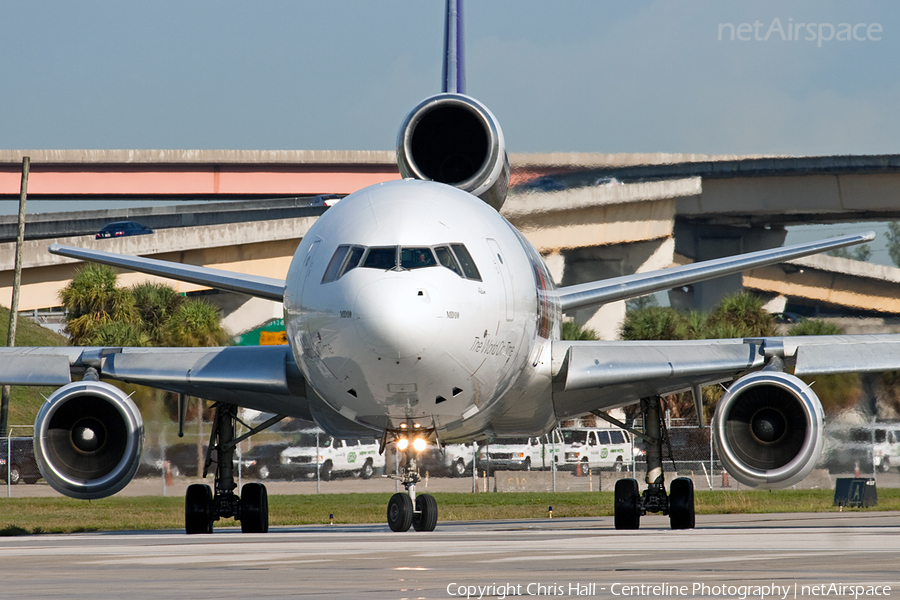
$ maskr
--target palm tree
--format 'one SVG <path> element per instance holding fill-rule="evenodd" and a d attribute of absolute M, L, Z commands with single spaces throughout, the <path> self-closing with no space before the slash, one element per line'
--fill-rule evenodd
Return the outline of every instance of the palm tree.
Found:
<path fill-rule="evenodd" d="M 676 310 L 669 307 L 649 306 L 628 312 L 621 328 L 621 337 L 625 340 L 671 340 L 686 339 L 687 326 L 684 316 Z"/>
<path fill-rule="evenodd" d="M 763 300 L 751 293 L 746 291 L 723 298 L 708 317 L 706 323 L 704 338 L 709 339 L 729 337 L 763 337 L 773 335 L 774 327 L 774 318 L 763 309 Z"/>
<path fill-rule="evenodd" d="M 165 323 L 185 301 L 184 297 L 172 287 L 161 283 L 145 282 L 132 287 L 131 292 L 134 297 L 136 306 L 143 324 L 143 328 L 152 343 L 157 344 L 162 344 L 165 336 Z"/>
<path fill-rule="evenodd" d="M 90 263 L 79 268 L 72 280 L 60 293 L 60 297 L 67 310 L 66 331 L 73 345 L 86 345 L 99 326 L 105 323 L 116 321 L 135 323 L 139 322 L 139 316 L 134 303 L 134 297 L 127 290 L 116 288 L 117 272 L 109 266 Z"/>
<path fill-rule="evenodd" d="M 578 325 L 573 321 L 563 321 L 561 328 L 561 340 L 598 340 L 599 338 L 594 329 L 586 328 Z"/>
<path fill-rule="evenodd" d="M 85 340 L 87 345 L 96 346 L 145 347 L 151 346 L 150 336 L 143 330 L 140 323 L 131 323 L 119 321 L 111 321 L 102 324 L 97 327 L 89 338 Z"/>
<path fill-rule="evenodd" d="M 182 304 L 165 323 L 165 345 L 187 347 L 214 346 L 221 345 L 226 341 L 227 336 L 220 323 L 218 309 L 207 301 L 202 299 L 192 299 Z"/>

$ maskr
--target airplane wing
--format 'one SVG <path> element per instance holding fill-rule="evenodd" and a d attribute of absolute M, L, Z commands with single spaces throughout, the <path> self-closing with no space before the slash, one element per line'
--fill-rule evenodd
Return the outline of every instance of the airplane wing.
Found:
<path fill-rule="evenodd" d="M 48 247 L 51 253 L 72 258 L 99 263 L 197 284 L 209 286 L 218 289 L 242 293 L 279 302 L 283 300 L 285 285 L 284 280 L 247 274 L 240 274 L 222 270 L 186 264 L 107 252 L 53 244 Z"/>
<path fill-rule="evenodd" d="M 876 236 L 872 231 L 861 234 L 844 236 L 699 262 L 661 270 L 618 277 L 558 288 L 562 311 L 565 311 L 627 299 L 666 290 L 785 261 L 873 240 Z"/>
<path fill-rule="evenodd" d="M 288 346 L 197 348 L 16 347 L 0 349 L 0 383 L 12 385 L 66 385 L 73 381 L 72 376 L 92 367 L 101 372 L 105 378 L 142 385 L 269 412 L 310 419 L 304 380 Z"/>
<path fill-rule="evenodd" d="M 595 410 L 606 410 L 638 402 L 640 398 L 689 390 L 693 386 L 729 381 L 737 375 L 761 369 L 775 356 L 794 366 L 794 375 L 811 375 L 856 372 L 882 372 L 900 368 L 900 334 L 878 334 L 874 335 L 794 336 L 758 338 L 673 341 L 555 341 L 553 347 L 553 400 L 559 419 L 571 418 Z"/>

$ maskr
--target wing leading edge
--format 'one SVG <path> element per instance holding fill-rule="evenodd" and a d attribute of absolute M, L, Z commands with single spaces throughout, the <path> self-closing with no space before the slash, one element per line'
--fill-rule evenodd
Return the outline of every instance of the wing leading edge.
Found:
<path fill-rule="evenodd" d="M 203 285 L 223 290 L 242 293 L 278 302 L 283 301 L 285 282 L 279 279 L 238 273 L 205 267 L 141 257 L 117 254 L 108 252 L 52 244 L 48 249 L 51 253 L 71 258 L 100 263 L 177 280 Z"/>
<path fill-rule="evenodd" d="M 669 268 L 645 273 L 641 273 L 558 288 L 562 311 L 628 299 L 743 271 L 873 240 L 876 236 L 872 231 L 861 234 L 851 235 L 749 253 Z"/>

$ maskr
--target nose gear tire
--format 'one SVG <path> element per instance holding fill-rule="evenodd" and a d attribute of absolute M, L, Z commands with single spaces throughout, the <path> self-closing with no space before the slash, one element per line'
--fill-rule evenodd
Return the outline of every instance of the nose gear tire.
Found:
<path fill-rule="evenodd" d="M 392 531 L 397 532 L 401 532 L 408 531 L 412 524 L 413 520 L 413 504 L 408 494 L 402 493 L 395 493 L 390 499 L 387 510 L 387 516 L 388 524 Z"/>

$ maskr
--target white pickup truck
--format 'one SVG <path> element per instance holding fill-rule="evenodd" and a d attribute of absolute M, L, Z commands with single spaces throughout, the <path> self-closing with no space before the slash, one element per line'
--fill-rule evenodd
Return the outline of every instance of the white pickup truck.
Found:
<path fill-rule="evenodd" d="M 319 430 L 302 431 L 298 439 L 298 445 L 287 447 L 281 454 L 281 464 L 283 473 L 289 477 L 303 476 L 310 477 L 314 476 L 318 467 L 320 479 L 329 480 L 336 474 L 350 472 L 358 474 L 362 478 L 367 479 L 373 476 L 377 469 L 384 467 L 385 462 L 384 455 L 378 453 L 379 447 L 377 441 L 352 439 L 346 440 L 335 439 Z"/>
<path fill-rule="evenodd" d="M 449 444 L 442 447 L 431 445 L 417 455 L 417 459 L 419 470 L 422 475 L 427 473 L 433 476 L 444 476 L 461 477 L 471 472 L 475 450 L 473 444 Z"/>

